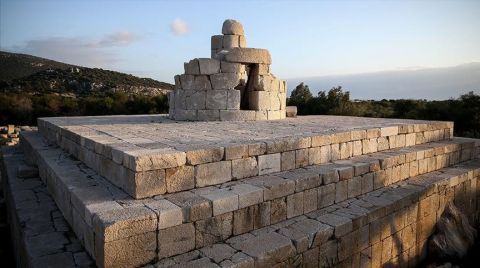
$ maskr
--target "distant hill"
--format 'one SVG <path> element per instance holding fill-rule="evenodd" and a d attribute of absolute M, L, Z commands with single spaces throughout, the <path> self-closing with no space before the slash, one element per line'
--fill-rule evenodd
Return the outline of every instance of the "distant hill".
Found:
<path fill-rule="evenodd" d="M 0 92 L 15 92 L 35 94 L 54 93 L 73 96 L 80 95 L 102 95 L 106 93 L 119 92 L 123 92 L 130 95 L 134 94 L 154 96 L 164 94 L 173 89 L 173 85 L 148 78 L 141 78 L 128 74 L 95 68 L 87 68 L 63 63 L 29 55 L 3 52 L 0 51 Z"/>
<path fill-rule="evenodd" d="M 438 68 L 426 68 L 411 70 L 399 70 L 360 74 L 327 76 L 309 77 L 288 79 L 288 83 L 290 91 L 302 81 L 309 86 L 314 95 L 321 90 L 328 90 L 335 86 L 342 86 L 343 89 L 351 92 L 352 99 L 371 99 L 375 100 L 388 99 L 416 99 L 443 100 L 458 96 L 472 91 L 476 93 L 480 93 L 480 63 L 475 62 L 452 67 Z"/>

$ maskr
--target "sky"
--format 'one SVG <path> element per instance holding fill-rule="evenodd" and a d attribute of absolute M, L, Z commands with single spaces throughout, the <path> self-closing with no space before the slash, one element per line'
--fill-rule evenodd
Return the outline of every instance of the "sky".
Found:
<path fill-rule="evenodd" d="M 378 72 L 388 70 L 408 70 L 429 67 L 445 67 L 480 61 L 480 1 L 426 1 L 219 1 L 156 1 L 152 0 L 82 1 L 57 0 L 53 1 L 0 0 L 0 50 L 24 53 L 88 67 L 96 67 L 130 73 L 143 77 L 149 77 L 167 82 L 173 82 L 173 76 L 183 72 L 183 62 L 200 57 L 210 57 L 210 36 L 220 34 L 223 21 L 230 18 L 238 20 L 244 25 L 248 47 L 269 48 L 273 60 L 272 71 L 280 78 L 291 78 Z"/>

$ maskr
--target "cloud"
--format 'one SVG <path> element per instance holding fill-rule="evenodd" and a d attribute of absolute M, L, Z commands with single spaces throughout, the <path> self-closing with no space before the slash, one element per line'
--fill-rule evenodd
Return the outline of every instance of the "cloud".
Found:
<path fill-rule="evenodd" d="M 190 32 L 190 28 L 188 24 L 183 20 L 179 18 L 176 18 L 170 25 L 171 31 L 176 35 L 181 35 L 186 34 Z"/>
<path fill-rule="evenodd" d="M 127 46 L 141 39 L 141 36 L 130 32 L 117 32 L 105 35 L 98 39 L 75 37 L 70 38 L 58 37 L 52 37 L 41 39 L 28 40 L 24 45 L 12 47 L 10 51 L 24 53 L 46 58 L 68 63 L 83 66 L 104 68 L 112 66 L 112 64 L 120 60 L 119 54 L 115 51 L 117 47 Z"/>

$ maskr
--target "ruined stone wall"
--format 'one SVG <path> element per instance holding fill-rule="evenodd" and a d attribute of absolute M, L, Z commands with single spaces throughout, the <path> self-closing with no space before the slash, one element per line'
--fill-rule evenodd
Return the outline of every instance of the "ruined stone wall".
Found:
<path fill-rule="evenodd" d="M 242 25 L 236 21 L 228 20 L 223 24 L 222 35 L 211 36 L 212 58 L 196 58 L 184 64 L 184 74 L 175 76 L 175 90 L 169 94 L 170 117 L 175 120 L 206 121 L 214 121 L 218 120 L 227 121 L 276 120 L 285 118 L 286 100 L 286 82 L 275 77 L 270 71 L 271 57 L 268 51 L 264 49 L 246 48 L 246 41 Z"/>

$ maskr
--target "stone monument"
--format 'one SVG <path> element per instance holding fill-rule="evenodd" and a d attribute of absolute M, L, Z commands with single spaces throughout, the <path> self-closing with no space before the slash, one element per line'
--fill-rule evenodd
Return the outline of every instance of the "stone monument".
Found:
<path fill-rule="evenodd" d="M 270 72 L 271 58 L 269 51 L 265 49 L 251 48 L 246 48 L 246 39 L 242 25 L 236 20 L 227 20 L 223 23 L 222 35 L 214 35 L 211 39 L 211 58 L 196 58 L 184 64 L 185 74 L 175 75 L 175 90 L 169 94 L 170 118 L 177 120 L 202 121 L 239 121 L 276 120 L 285 118 L 286 98 L 286 82 L 277 78 Z"/>

